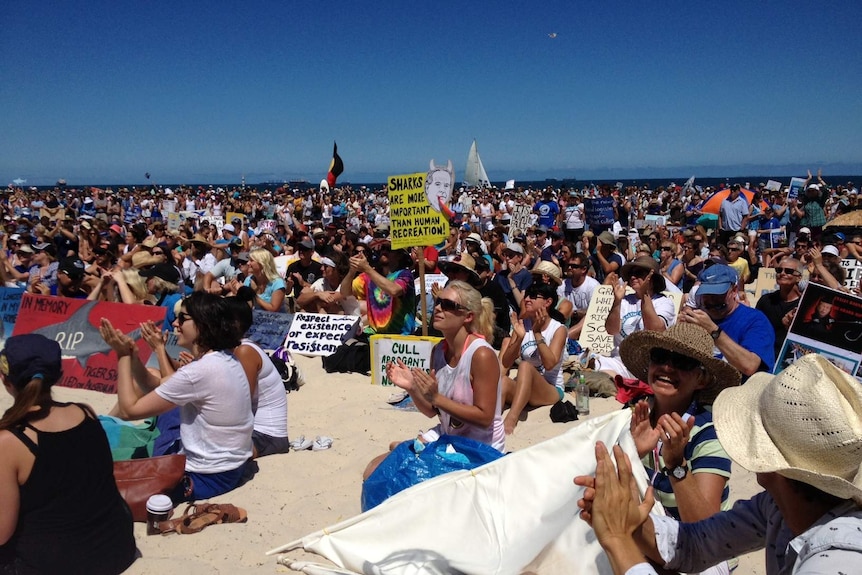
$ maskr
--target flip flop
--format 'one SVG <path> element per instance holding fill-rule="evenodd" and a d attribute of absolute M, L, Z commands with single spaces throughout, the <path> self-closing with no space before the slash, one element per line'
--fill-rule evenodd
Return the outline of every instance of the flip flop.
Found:
<path fill-rule="evenodd" d="M 298 439 L 290 442 L 289 444 L 291 448 L 295 451 L 302 451 L 311 449 L 314 443 L 310 440 L 307 440 L 304 435 Z"/>
<path fill-rule="evenodd" d="M 405 391 L 398 392 L 392 393 L 386 401 L 391 405 L 395 405 L 407 398 L 409 394 Z"/>
<path fill-rule="evenodd" d="M 312 448 L 313 451 L 318 451 L 325 450 L 331 448 L 333 441 L 333 439 L 326 436 L 317 436 L 314 441 Z"/>

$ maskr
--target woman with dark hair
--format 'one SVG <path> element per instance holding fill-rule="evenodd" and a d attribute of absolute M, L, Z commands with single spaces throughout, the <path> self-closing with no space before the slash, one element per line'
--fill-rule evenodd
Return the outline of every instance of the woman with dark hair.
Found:
<path fill-rule="evenodd" d="M 179 406 L 181 410 L 180 438 L 183 452 L 187 456 L 185 480 L 178 491 L 171 496 L 174 502 L 215 497 L 238 487 L 242 481 L 247 461 L 252 457 L 252 437 L 253 421 L 251 392 L 244 368 L 231 351 L 241 343 L 241 334 L 230 303 L 218 296 L 204 292 L 195 292 L 183 301 L 173 324 L 177 332 L 177 344 L 191 351 L 195 360 L 183 366 L 160 383 L 133 381 L 133 356 L 138 350 L 133 341 L 103 317 L 100 328 L 101 336 L 118 354 L 118 415 L 125 419 L 140 419 L 165 413 Z M 147 370 L 136 369 L 135 373 Z"/>
<path fill-rule="evenodd" d="M 563 375 L 561 366 L 567 331 L 555 309 L 558 297 L 556 286 L 550 283 L 535 282 L 526 290 L 523 317 L 512 314 L 512 334 L 502 341 L 500 359 L 505 374 L 509 371 L 516 359 L 520 358 L 516 379 L 503 376 L 503 396 L 510 409 L 504 421 L 505 434 L 511 434 L 517 425 L 521 412 L 527 406 L 536 407 L 553 404 L 563 399 L 564 395 Z"/>
<path fill-rule="evenodd" d="M 287 453 L 289 449 L 288 428 L 288 409 L 285 388 L 278 370 L 269 357 L 257 344 L 247 337 L 243 337 L 240 345 L 234 349 L 234 354 L 240 362 L 246 374 L 250 387 L 254 417 L 254 426 L 252 434 L 253 448 L 255 458 L 277 453 Z M 252 307 L 257 294 L 250 287 L 241 286 L 235 296 L 227 299 L 235 315 L 240 332 L 245 335 L 253 323 Z"/>
<path fill-rule="evenodd" d="M 0 574 L 48 573 L 115 574 L 126 570 L 134 560 L 136 551 L 131 513 L 118 492 L 113 476 L 112 458 L 107 439 L 92 409 L 88 405 L 54 402 L 50 388 L 62 377 L 61 352 L 58 343 L 35 333 L 9 337 L 0 356 L 0 372 L 4 386 L 15 401 L 0 420 Z"/>

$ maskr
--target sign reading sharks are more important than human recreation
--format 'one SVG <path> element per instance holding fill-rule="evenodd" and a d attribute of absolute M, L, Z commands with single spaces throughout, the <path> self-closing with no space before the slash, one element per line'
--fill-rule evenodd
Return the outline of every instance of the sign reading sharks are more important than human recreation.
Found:
<path fill-rule="evenodd" d="M 80 388 L 108 393 L 116 393 L 117 369 L 117 356 L 102 339 L 98 329 L 101 318 L 105 317 L 118 329 L 132 337 L 136 342 L 142 362 L 146 364 L 151 353 L 150 349 L 140 337 L 139 325 L 148 319 L 161 326 L 167 311 L 162 307 L 91 301 L 59 297 L 24 294 L 21 300 L 19 315 L 14 328 L 14 335 L 29 333 L 38 333 L 59 342 L 63 359 L 63 376 L 58 384 L 67 387 Z"/>

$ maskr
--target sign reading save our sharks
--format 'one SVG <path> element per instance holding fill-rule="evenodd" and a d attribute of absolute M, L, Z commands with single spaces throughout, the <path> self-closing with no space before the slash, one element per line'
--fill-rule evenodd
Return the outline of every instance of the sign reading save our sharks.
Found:
<path fill-rule="evenodd" d="M 140 338 L 139 325 L 148 319 L 161 325 L 164 320 L 166 309 L 161 307 L 94 301 L 28 294 L 22 296 L 13 334 L 38 333 L 59 342 L 63 360 L 63 376 L 58 384 L 67 387 L 80 388 L 108 393 L 116 393 L 117 371 L 117 356 L 102 339 L 98 328 L 101 318 L 108 318 L 114 326 L 136 340 L 142 362 L 146 364 L 151 353 L 150 347 Z"/>

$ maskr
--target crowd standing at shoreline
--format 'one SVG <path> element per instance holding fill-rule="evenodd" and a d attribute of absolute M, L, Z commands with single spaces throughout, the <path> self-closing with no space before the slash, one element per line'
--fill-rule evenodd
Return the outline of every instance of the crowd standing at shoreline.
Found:
<path fill-rule="evenodd" d="M 462 189 L 451 196 L 451 232 L 440 245 L 393 251 L 386 189 L 350 188 L 313 190 L 197 187 L 63 188 L 46 191 L 9 188 L 0 198 L 4 232 L 0 240 L 0 280 L 36 294 L 166 307 L 165 329 L 178 329 L 193 357 L 164 359 L 161 329 L 150 327 L 144 337 L 160 358 L 159 372 L 133 382 L 134 360 L 128 340 L 105 325 L 102 334 L 122 358 L 121 416 L 162 413 L 193 400 L 178 384 L 201 376 L 201 358 L 235 363 L 230 352 L 248 327 L 205 340 L 212 320 L 195 301 L 191 315 L 184 296 L 229 297 L 268 312 L 343 313 L 362 316 L 363 332 L 408 335 L 438 327 L 454 346 L 482 339 L 482 362 L 495 348 L 502 370 L 495 389 L 484 384 L 475 405 L 470 384 L 452 380 L 459 397 L 447 396 L 436 380 L 401 367 L 397 379 L 429 416 L 439 414 L 447 432 L 458 434 L 466 420 L 470 433 L 501 449 L 523 410 L 563 400 L 562 362 L 581 353 L 577 342 L 593 292 L 602 283 L 613 287 L 613 303 L 604 327 L 614 338 L 614 352 L 589 367 L 607 373 L 622 388 L 643 377 L 620 352 L 632 334 L 662 333 L 681 325 L 714 343 L 714 358 L 745 380 L 772 368 L 807 281 L 861 294 L 860 287 L 846 288 L 841 259 L 862 261 L 862 220 L 842 233 L 823 228 L 829 221 L 862 208 L 854 183 L 831 185 L 810 173 L 797 199 L 787 200 L 787 190 L 769 191 L 766 186 L 732 185 L 713 219 L 700 208 L 716 190 L 672 185 L 655 189 L 612 187 L 573 189 Z M 684 468 L 693 448 L 685 449 L 692 423 L 671 417 L 697 413 L 697 430 L 711 430 L 711 411 L 693 402 L 690 388 L 684 405 L 670 401 L 661 422 L 640 406 L 638 434 L 644 439 L 644 463 L 672 500 L 692 501 L 688 478 L 716 470 L 705 464 L 680 478 L 659 465 L 659 432 L 686 435 L 672 457 Z M 242 481 L 246 457 L 286 451 L 287 406 L 275 432 L 252 439 L 253 412 L 238 414 L 230 425 L 243 430 L 225 435 L 236 457 L 213 479 L 193 464 L 188 470 L 204 493 L 224 493 Z M 633 403 L 658 393 L 649 386 L 679 386 L 678 376 L 705 366 L 703 352 L 658 348 L 651 361 L 664 370 L 632 397 Z M 265 354 L 244 339 L 253 367 L 231 364 L 237 379 L 249 381 L 244 395 L 259 409 L 254 374 L 272 373 Z M 464 284 L 435 285 L 426 319 L 413 287 L 420 259 L 426 273 L 441 273 Z M 765 268 L 775 268 L 777 289 L 750 306 L 743 286 Z M 508 233 L 518 206 L 528 206 L 529 220 L 521 234 Z M 587 204 L 600 199 L 613 216 L 592 223 Z M 218 445 L 190 445 L 201 462 L 218 455 Z M 460 353 L 441 351 L 438 369 L 456 369 Z M 667 293 L 680 292 L 686 304 L 675 310 Z M 719 448 L 718 442 L 702 434 L 696 442 Z M 186 483 L 183 498 L 194 498 L 194 485 Z M 483 330 L 468 327 L 483 316 Z M 680 508 L 683 517 L 706 517 Z M 753 201 L 742 195 L 742 187 L 753 192 Z M 205 308 L 222 309 L 208 298 Z"/>

